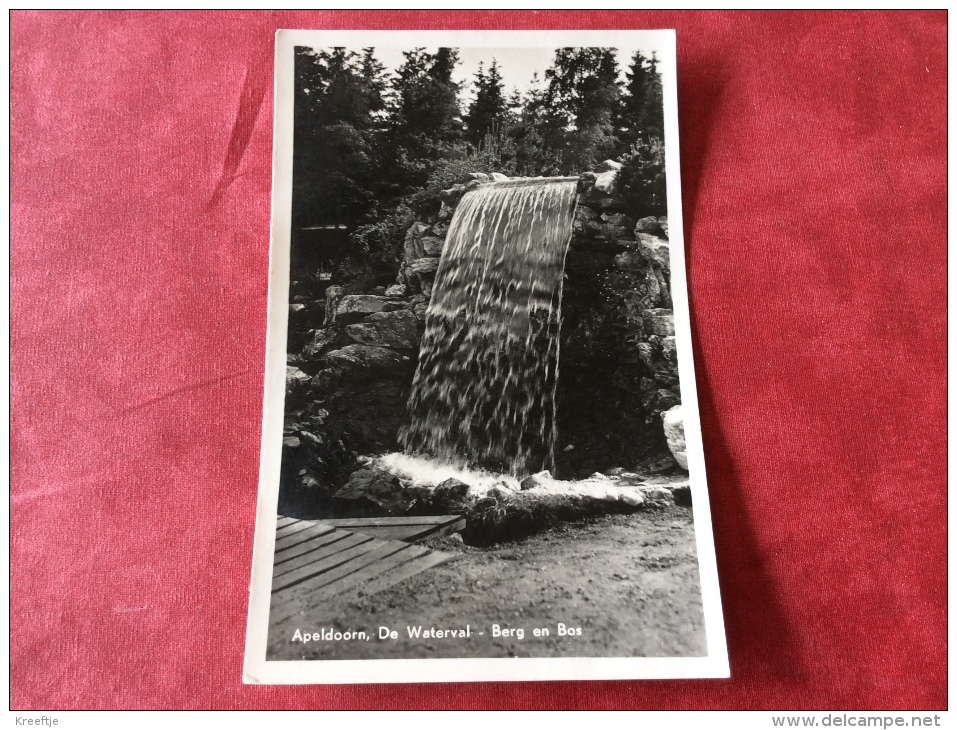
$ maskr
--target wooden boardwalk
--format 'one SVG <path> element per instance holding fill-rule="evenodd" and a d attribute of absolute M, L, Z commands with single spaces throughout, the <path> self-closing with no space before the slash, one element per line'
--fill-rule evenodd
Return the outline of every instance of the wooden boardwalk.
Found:
<path fill-rule="evenodd" d="M 464 526 L 464 516 L 445 516 L 335 519 L 316 521 L 278 517 L 272 588 L 275 605 L 280 596 L 298 586 L 297 595 L 305 590 L 313 594 L 317 591 L 327 597 L 353 592 L 370 595 L 455 556 L 414 545 L 410 541 L 461 530 Z"/>

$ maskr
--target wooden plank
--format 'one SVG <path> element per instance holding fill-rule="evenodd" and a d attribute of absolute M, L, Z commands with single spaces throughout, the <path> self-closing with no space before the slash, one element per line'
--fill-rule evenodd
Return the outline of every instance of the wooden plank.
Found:
<path fill-rule="evenodd" d="M 464 517 L 445 524 L 389 525 L 367 527 L 358 525 L 349 527 L 349 531 L 361 532 L 382 539 L 393 539 L 407 541 L 414 541 L 429 537 L 444 535 L 460 531 L 465 528 L 465 518 Z"/>
<path fill-rule="evenodd" d="M 359 534 L 347 533 L 343 539 L 318 547 L 314 550 L 300 555 L 274 566 L 273 579 L 305 568 L 321 561 L 331 559 L 336 555 L 373 541 L 371 537 Z"/>
<path fill-rule="evenodd" d="M 410 545 L 408 549 L 387 555 L 373 563 L 367 565 L 327 586 L 326 589 L 332 591 L 337 595 L 361 586 L 365 583 L 382 574 L 395 569 L 400 566 L 431 553 L 428 549 L 420 546 Z"/>
<path fill-rule="evenodd" d="M 290 535 L 295 534 L 312 526 L 317 523 L 304 521 L 299 521 L 299 522 L 282 527 L 278 527 L 276 533 L 277 539 L 281 537 L 286 537 Z"/>
<path fill-rule="evenodd" d="M 299 556 L 340 541 L 355 533 L 342 530 L 333 530 L 332 532 L 297 545 L 282 551 L 274 556 L 274 565 L 279 565 L 287 561 Z"/>
<path fill-rule="evenodd" d="M 287 525 L 295 523 L 299 521 L 298 519 L 284 516 L 277 516 L 277 526 L 281 527 Z"/>
<path fill-rule="evenodd" d="M 349 518 L 323 519 L 319 521 L 332 526 L 348 529 L 351 527 L 357 529 L 361 526 L 367 527 L 405 525 L 428 525 L 443 524 L 462 519 L 463 515 L 426 515 L 424 516 L 382 517 L 374 518 Z"/>
<path fill-rule="evenodd" d="M 374 549 L 359 556 L 355 559 L 315 576 L 309 583 L 310 590 L 323 589 L 323 593 L 327 595 L 334 595 L 338 592 L 334 584 L 352 574 L 395 553 L 417 548 L 407 543 L 392 541 L 374 541 Z"/>
<path fill-rule="evenodd" d="M 424 555 L 418 556 L 389 570 L 372 577 L 356 586 L 357 595 L 372 595 L 388 588 L 425 570 L 455 558 L 454 554 L 432 551 L 427 551 Z"/>
<path fill-rule="evenodd" d="M 332 532 L 335 528 L 325 525 L 317 524 L 311 526 L 306 529 L 289 536 L 276 538 L 275 552 L 279 552 L 290 548 L 301 543 Z"/>
<path fill-rule="evenodd" d="M 273 578 L 272 591 L 279 591 L 310 579 L 319 580 L 321 585 L 325 585 L 326 581 L 324 576 L 328 573 L 333 573 L 344 565 L 368 552 L 377 548 L 377 542 L 371 538 L 348 549 L 340 551 L 332 555 L 307 564 L 295 570 Z M 409 546 L 405 543 L 397 543 L 405 548 Z M 345 573 L 352 572 L 348 569 Z"/>

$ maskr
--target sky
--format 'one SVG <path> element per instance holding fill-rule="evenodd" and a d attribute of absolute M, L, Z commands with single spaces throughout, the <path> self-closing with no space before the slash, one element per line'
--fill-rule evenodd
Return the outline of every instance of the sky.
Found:
<path fill-rule="evenodd" d="M 498 63 L 507 98 L 516 87 L 522 94 L 530 87 L 533 74 L 537 72 L 540 80 L 544 80 L 544 73 L 550 66 L 554 57 L 555 49 L 546 47 L 492 48 L 475 48 L 459 47 L 460 62 L 456 68 L 453 78 L 462 85 L 462 99 L 466 104 L 473 98 L 474 77 L 481 61 L 487 70 L 494 57 Z M 375 47 L 375 57 L 391 72 L 395 71 L 404 61 L 403 48 Z M 634 48 L 617 50 L 617 58 L 620 71 L 620 80 L 624 82 Z M 650 56 L 651 50 L 642 50 L 646 56 Z M 435 52 L 435 48 L 426 47 L 427 52 Z"/>

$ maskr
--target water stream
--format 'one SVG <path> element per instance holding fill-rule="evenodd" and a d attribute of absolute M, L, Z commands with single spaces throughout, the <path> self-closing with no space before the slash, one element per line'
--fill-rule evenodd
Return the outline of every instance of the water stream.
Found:
<path fill-rule="evenodd" d="M 399 436 L 407 453 L 427 455 L 456 466 L 488 469 L 519 476 L 545 468 L 554 470 L 556 437 L 555 398 L 559 368 L 562 282 L 577 198 L 577 178 L 535 178 L 483 185 L 465 194 L 454 212 L 435 281 L 410 400 L 411 423 Z"/>

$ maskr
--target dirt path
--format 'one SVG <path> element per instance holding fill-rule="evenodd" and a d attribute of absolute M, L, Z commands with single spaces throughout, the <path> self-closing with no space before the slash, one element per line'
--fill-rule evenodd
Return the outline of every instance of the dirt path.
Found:
<path fill-rule="evenodd" d="M 307 625 L 284 624 L 271 630 L 269 659 L 331 659 L 465 657 L 624 656 L 702 656 L 706 651 L 702 606 L 691 509 L 670 507 L 564 525 L 518 542 L 487 548 L 472 548 L 446 537 L 427 544 L 435 549 L 457 553 L 457 557 L 376 595 L 322 603 L 319 595 L 308 613 L 315 618 Z M 324 628 L 366 632 L 368 640 L 303 642 L 291 640 L 297 628 L 303 634 Z M 409 628 L 465 630 L 468 625 L 469 637 L 409 638 Z M 495 636 L 495 624 L 501 629 L 522 629 L 522 635 Z M 396 632 L 397 638 L 379 639 L 380 626 Z M 573 630 L 571 635 L 559 636 L 559 624 Z M 534 629 L 548 629 L 548 636 L 535 636 Z"/>

